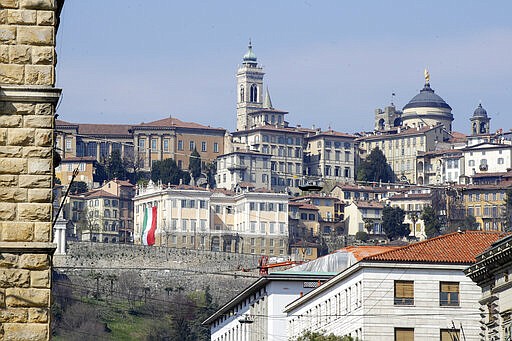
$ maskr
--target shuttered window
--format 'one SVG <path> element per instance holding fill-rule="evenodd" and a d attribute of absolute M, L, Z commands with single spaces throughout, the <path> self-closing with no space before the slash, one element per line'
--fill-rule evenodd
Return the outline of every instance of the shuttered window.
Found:
<path fill-rule="evenodd" d="M 414 281 L 394 281 L 394 305 L 414 305 Z"/>
<path fill-rule="evenodd" d="M 440 306 L 459 306 L 459 282 L 440 282 Z"/>
<path fill-rule="evenodd" d="M 443 341 L 459 341 L 460 339 L 460 333 L 458 329 L 441 329 L 440 334 L 440 340 Z"/>
<path fill-rule="evenodd" d="M 414 341 L 414 329 L 412 328 L 395 328 L 395 341 Z"/>

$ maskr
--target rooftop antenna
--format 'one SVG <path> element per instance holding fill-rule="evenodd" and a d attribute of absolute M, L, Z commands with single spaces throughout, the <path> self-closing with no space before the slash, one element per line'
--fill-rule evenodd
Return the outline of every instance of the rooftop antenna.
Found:
<path fill-rule="evenodd" d="M 395 92 L 394 91 L 391 95 L 391 106 L 394 106 L 394 102 L 396 94 L 395 96 Z"/>

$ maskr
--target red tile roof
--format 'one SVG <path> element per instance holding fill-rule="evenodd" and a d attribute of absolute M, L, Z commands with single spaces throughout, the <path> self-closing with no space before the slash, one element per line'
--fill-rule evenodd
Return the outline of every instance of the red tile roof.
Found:
<path fill-rule="evenodd" d="M 82 157 L 66 157 L 61 160 L 62 163 L 69 162 L 92 162 L 96 161 L 96 158 L 92 156 L 84 156 Z"/>
<path fill-rule="evenodd" d="M 419 128 L 420 129 L 415 128 L 401 129 L 400 133 L 391 133 L 393 134 L 387 133 L 389 134 L 383 133 L 379 133 L 371 135 L 364 136 L 356 139 L 356 141 L 373 140 L 377 140 L 385 138 L 390 138 L 398 136 L 405 136 L 422 134 L 428 131 L 433 130 L 439 128 L 441 124 L 438 125 L 433 127 L 428 127 L 430 126 Z"/>
<path fill-rule="evenodd" d="M 358 262 L 364 258 L 376 255 L 385 252 L 392 250 L 395 250 L 399 247 L 395 246 L 348 246 L 344 248 L 336 251 L 337 252 L 342 252 L 344 251 L 352 253 Z"/>
<path fill-rule="evenodd" d="M 82 193 L 85 197 L 86 199 L 97 198 L 117 198 L 118 196 L 100 189 L 101 190 L 95 190 L 83 193 Z"/>
<path fill-rule="evenodd" d="M 131 135 L 128 129 L 131 129 L 131 125 L 115 124 L 84 124 L 80 123 L 78 126 L 78 134 L 89 135 Z"/>
<path fill-rule="evenodd" d="M 373 208 L 382 209 L 384 208 L 384 204 L 379 202 L 371 201 L 354 201 L 354 204 L 359 208 Z"/>
<path fill-rule="evenodd" d="M 470 231 L 464 231 L 447 234 L 403 247 L 398 249 L 389 251 L 376 255 L 365 257 L 362 261 L 380 261 L 397 262 L 458 264 L 473 264 L 476 260 L 476 256 L 483 252 L 498 240 L 507 235 L 502 232 Z"/>
<path fill-rule="evenodd" d="M 226 130 L 223 128 L 215 128 L 207 126 L 192 122 L 185 122 L 173 117 L 167 117 L 159 120 L 146 123 L 142 123 L 138 125 L 134 125 L 133 128 L 156 127 L 169 127 L 190 128 L 201 129 Z"/>
<path fill-rule="evenodd" d="M 340 137 L 353 138 L 353 139 L 357 138 L 357 136 L 350 134 L 336 131 L 332 130 L 328 130 L 326 131 L 322 131 L 312 135 L 308 136 L 309 139 L 313 139 L 316 137 L 320 137 L 331 136 Z"/>

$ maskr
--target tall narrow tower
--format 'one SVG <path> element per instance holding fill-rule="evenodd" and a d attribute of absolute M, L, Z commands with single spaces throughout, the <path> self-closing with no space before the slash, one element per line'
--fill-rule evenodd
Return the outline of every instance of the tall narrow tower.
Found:
<path fill-rule="evenodd" d="M 481 102 L 474 112 L 472 117 L 470 118 L 471 124 L 471 135 L 475 135 L 490 134 L 490 118 L 489 118 L 486 110 L 482 107 Z"/>
<path fill-rule="evenodd" d="M 236 75 L 237 79 L 237 131 L 248 129 L 248 113 L 262 109 L 263 105 L 263 79 L 264 73 L 262 68 L 258 66 L 256 56 L 253 51 L 251 42 L 249 40 L 248 51 L 243 57 L 242 65 L 239 68 Z"/>

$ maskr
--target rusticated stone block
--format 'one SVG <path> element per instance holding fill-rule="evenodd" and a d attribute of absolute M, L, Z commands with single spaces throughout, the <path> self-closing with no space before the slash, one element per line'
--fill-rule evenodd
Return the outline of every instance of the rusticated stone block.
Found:
<path fill-rule="evenodd" d="M 9 62 L 12 64 L 29 64 L 31 61 L 31 47 L 27 45 L 12 45 L 14 46 L 10 46 L 9 53 Z"/>
<path fill-rule="evenodd" d="M 48 268 L 50 264 L 48 255 L 42 254 L 23 254 L 19 256 L 19 263 L 18 263 L 20 268 L 34 270 L 43 270 L 48 269 Z"/>
<path fill-rule="evenodd" d="M 37 129 L 35 135 L 35 145 L 43 147 L 46 146 L 52 146 L 53 144 L 53 138 L 52 140 L 53 134 L 53 130 L 51 129 Z"/>
<path fill-rule="evenodd" d="M 9 8 L 18 8 L 18 0 L 0 0 L 0 7 Z"/>
<path fill-rule="evenodd" d="M 11 268 L 17 266 L 18 260 L 18 255 L 15 254 L 3 253 L 1 254 L 0 255 L 0 268 Z"/>
<path fill-rule="evenodd" d="M 5 289 L 1 289 L 0 287 L 0 308 L 5 308 Z"/>
<path fill-rule="evenodd" d="M 31 276 L 29 276 L 30 271 L 22 269 L 0 269 L 0 287 L 28 287 L 32 280 Z"/>
<path fill-rule="evenodd" d="M 25 65 L 25 83 L 31 85 L 53 85 L 53 73 L 54 69 L 52 65 Z"/>
<path fill-rule="evenodd" d="M 28 172 L 31 174 L 43 175 L 47 174 L 51 174 L 52 166 L 52 160 L 48 159 L 29 159 L 28 162 Z"/>
<path fill-rule="evenodd" d="M 40 288 L 49 288 L 50 286 L 50 271 L 48 270 L 45 270 L 41 271 L 31 271 L 30 274 L 30 285 L 31 287 Z"/>
<path fill-rule="evenodd" d="M 23 65 L 0 64 L 0 83 L 13 84 L 22 84 L 24 81 L 24 74 L 25 70 Z"/>
<path fill-rule="evenodd" d="M 17 158 L 22 157 L 22 147 L 16 146 L 5 146 L 2 148 L 0 148 L 0 157 L 9 158 Z"/>
<path fill-rule="evenodd" d="M 0 187 L 16 187 L 18 183 L 18 180 L 16 176 L 12 175 L 0 175 Z"/>
<path fill-rule="evenodd" d="M 48 309 L 42 308 L 29 308 L 28 311 L 28 322 L 31 323 L 44 323 L 48 322 Z"/>
<path fill-rule="evenodd" d="M 42 45 L 54 45 L 54 31 L 53 27 L 29 26 L 18 26 L 17 37 L 17 44 Z"/>
<path fill-rule="evenodd" d="M 52 228 L 51 222 L 36 222 L 34 226 L 34 232 L 33 241 L 36 242 L 47 242 L 51 241 L 50 238 L 50 232 Z"/>
<path fill-rule="evenodd" d="M 7 140 L 7 128 L 0 128 L 0 145 L 5 145 Z"/>
<path fill-rule="evenodd" d="M 19 187 L 26 188 L 50 188 L 51 186 L 51 176 L 45 175 L 20 175 L 18 179 Z M 1 163 L 1 158 L 0 160 L 0 165 Z"/>
<path fill-rule="evenodd" d="M 26 323 L 28 320 L 28 310 L 26 309 L 21 308 L 21 309 L 0 310 L 0 323 Z"/>
<path fill-rule="evenodd" d="M 27 158 L 50 158 L 52 154 L 52 148 L 50 147 L 34 147 L 30 146 L 28 147 L 22 147 L 22 157 Z M 37 136 L 36 139 L 37 141 Z"/>
<path fill-rule="evenodd" d="M 8 130 L 7 144 L 12 145 L 31 145 L 34 143 L 34 139 L 35 129 L 31 128 L 12 128 Z"/>
<path fill-rule="evenodd" d="M 8 222 L 0 222 L 0 236 L 3 241 L 18 241 L 23 242 L 32 241 L 34 225 L 32 222 L 17 222 L 12 221 Z"/>
<path fill-rule="evenodd" d="M 32 222 L 40 221 L 38 222 L 50 221 L 51 217 L 51 213 L 52 205 L 51 203 L 43 204 L 45 203 L 18 203 L 18 219 L 21 221 L 34 221 Z"/>
<path fill-rule="evenodd" d="M 51 202 L 52 196 L 52 190 L 50 189 L 28 189 L 28 202 L 33 203 L 46 203 Z"/>
<path fill-rule="evenodd" d="M 22 122 L 22 116 L 20 115 L 0 115 L 0 127 L 20 127 Z"/>
<path fill-rule="evenodd" d="M 7 19 L 7 23 L 11 24 L 32 25 L 36 23 L 37 15 L 35 10 L 8 10 Z"/>
<path fill-rule="evenodd" d="M 54 111 L 53 109 L 53 105 L 48 103 L 45 103 L 41 104 L 36 104 L 35 107 L 35 114 L 40 115 L 53 115 Z"/>
<path fill-rule="evenodd" d="M 5 43 L 11 44 L 15 42 L 16 38 L 16 26 L 0 25 L 0 42 Z"/>
<path fill-rule="evenodd" d="M 44 64 L 53 65 L 54 61 L 54 51 L 53 47 L 33 47 L 32 50 L 32 63 L 35 64 Z"/>
<path fill-rule="evenodd" d="M 50 291 L 48 289 L 26 288 L 6 288 L 6 307 L 47 307 L 49 304 Z"/>
<path fill-rule="evenodd" d="M 9 62 L 9 45 L 0 45 L 0 64 L 8 64 Z"/>
<path fill-rule="evenodd" d="M 17 158 L 0 158 L 0 174 L 17 174 L 19 173 L 26 172 L 27 167 L 26 160 L 21 159 Z"/>
<path fill-rule="evenodd" d="M 14 113 L 24 115 L 30 115 L 35 114 L 35 110 L 36 106 L 35 104 L 27 103 L 11 103 L 10 107 L 12 108 L 10 113 Z"/>
<path fill-rule="evenodd" d="M 8 11 L 7 9 L 4 9 L 0 10 L 0 25 L 8 24 L 7 23 L 7 15 Z M 0 6 L 0 8 L 4 8 L 2 7 Z"/>
<path fill-rule="evenodd" d="M 0 203 L 0 220 L 5 221 L 11 221 L 15 219 L 16 215 L 16 205 L 18 204 L 12 203 Z M 3 237 L 3 233 L 0 233 L 0 238 Z M 0 232 L 2 232 L 2 230 L 0 227 Z"/>
<path fill-rule="evenodd" d="M 3 202 L 27 202 L 28 197 L 27 196 L 27 189 L 15 188 L 1 187 L 0 190 L 0 201 Z"/>
<path fill-rule="evenodd" d="M 48 337 L 49 328 L 48 324 L 34 323 L 28 323 L 24 324 L 20 323 L 9 323 L 4 326 L 4 341 L 47 341 L 49 336 Z"/>
<path fill-rule="evenodd" d="M 55 0 L 19 0 L 19 4 L 20 8 L 37 9 L 54 9 L 55 7 Z"/>
<path fill-rule="evenodd" d="M 51 116 L 50 116 L 29 115 L 24 117 L 24 127 L 27 128 L 52 128 L 53 121 L 53 117 Z"/>
<path fill-rule="evenodd" d="M 54 13 L 51 11 L 38 11 L 37 14 L 37 24 L 42 26 L 49 25 L 54 25 Z"/>

